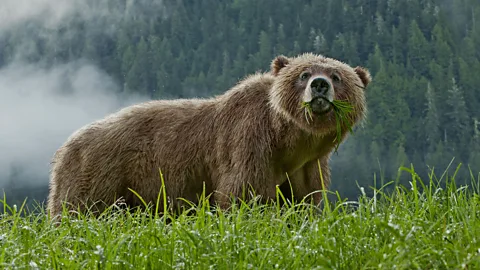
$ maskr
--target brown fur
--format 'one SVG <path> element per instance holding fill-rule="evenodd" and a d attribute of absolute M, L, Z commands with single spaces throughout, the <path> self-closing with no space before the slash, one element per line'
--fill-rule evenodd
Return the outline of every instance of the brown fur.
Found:
<path fill-rule="evenodd" d="M 264 200 L 275 198 L 276 184 L 286 189 L 288 173 L 295 198 L 301 198 L 322 188 L 317 160 L 321 165 L 326 188 L 331 180 L 328 161 L 335 144 L 336 130 L 333 112 L 316 118 L 308 123 L 300 104 L 305 87 L 298 79 L 301 73 L 306 70 L 330 76 L 334 71 L 342 78 L 341 82 L 334 84 L 336 97 L 349 100 L 355 107 L 354 119 L 358 122 L 366 112 L 363 88 L 372 80 L 367 70 L 359 67 L 355 69 L 334 59 L 312 54 L 304 54 L 294 58 L 280 56 L 273 60 L 270 72 L 250 75 L 222 95 L 209 99 L 199 99 L 164 101 L 152 101 L 128 107 L 103 119 L 86 126 L 73 134 L 55 154 L 52 167 L 48 208 L 52 215 L 60 215 L 62 201 L 84 210 L 83 202 L 101 201 L 107 205 L 114 203 L 116 198 L 122 197 L 126 204 L 132 206 L 140 205 L 140 201 L 128 188 L 135 190 L 148 202 L 156 202 L 161 186 L 159 170 L 163 172 L 168 198 L 176 206 L 182 205 L 180 198 L 195 202 L 205 186 L 207 194 L 213 193 L 213 199 L 223 207 L 229 206 L 228 195 L 241 196 L 245 187 L 250 185 Z M 317 204 L 321 197 L 319 192 L 312 197 Z"/>

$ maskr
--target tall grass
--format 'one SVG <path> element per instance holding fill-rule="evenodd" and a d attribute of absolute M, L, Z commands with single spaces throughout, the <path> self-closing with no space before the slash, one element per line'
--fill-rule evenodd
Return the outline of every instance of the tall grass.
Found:
<path fill-rule="evenodd" d="M 374 196 L 361 195 L 357 200 L 347 201 L 339 197 L 335 203 L 325 203 L 320 207 L 305 203 L 280 205 L 282 194 L 278 194 L 276 203 L 263 205 L 254 200 L 248 202 L 236 201 L 230 211 L 213 210 L 205 196 L 197 205 L 178 215 L 149 215 L 144 211 L 121 211 L 112 206 L 98 219 L 85 214 L 65 217 L 57 224 L 46 217 L 44 212 L 34 214 L 21 207 L 9 206 L 5 200 L 1 200 L 6 213 L 0 218 L 0 268 L 7 269 L 244 269 L 480 269 L 480 215 L 479 178 L 472 179 L 472 186 L 456 186 L 455 175 L 438 179 L 432 172 L 427 182 L 419 179 L 413 168 L 401 168 L 411 175 L 410 186 L 396 186 L 387 193 L 385 187 L 374 190 Z"/>

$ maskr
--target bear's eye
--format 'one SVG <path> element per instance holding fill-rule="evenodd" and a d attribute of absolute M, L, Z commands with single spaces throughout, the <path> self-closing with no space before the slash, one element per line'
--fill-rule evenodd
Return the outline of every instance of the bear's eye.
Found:
<path fill-rule="evenodd" d="M 341 80 L 340 76 L 337 74 L 333 74 L 331 77 L 334 83 L 335 82 L 340 82 Z"/>
<path fill-rule="evenodd" d="M 303 72 L 300 77 L 302 79 L 300 80 L 305 80 L 309 78 L 311 75 L 309 72 Z"/>

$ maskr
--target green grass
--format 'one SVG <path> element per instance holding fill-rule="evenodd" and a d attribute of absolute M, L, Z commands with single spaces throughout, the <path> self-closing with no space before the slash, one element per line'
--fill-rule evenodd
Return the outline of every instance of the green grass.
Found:
<path fill-rule="evenodd" d="M 58 226 L 48 220 L 43 213 L 37 214 L 27 213 L 19 205 L 18 209 L 4 205 L 6 212 L 0 219 L 0 269 L 113 269 L 352 269 L 480 269 L 480 214 L 479 179 L 473 179 L 471 187 L 458 187 L 455 183 L 454 176 L 437 180 L 434 175 L 422 182 L 412 169 L 402 168 L 413 176 L 409 187 L 396 186 L 386 195 L 385 188 L 373 189 L 375 195 L 371 197 L 364 195 L 353 201 L 338 199 L 336 203 L 324 202 L 321 209 L 309 204 L 286 205 L 281 207 L 277 204 L 262 206 L 253 201 L 235 204 L 230 212 L 212 212 L 206 200 L 186 213 L 167 219 L 162 216 L 148 215 L 143 212 L 129 212 L 113 211 L 107 216 L 96 219 L 82 215 L 62 219 Z M 283 200 L 280 193 L 277 200 Z"/>

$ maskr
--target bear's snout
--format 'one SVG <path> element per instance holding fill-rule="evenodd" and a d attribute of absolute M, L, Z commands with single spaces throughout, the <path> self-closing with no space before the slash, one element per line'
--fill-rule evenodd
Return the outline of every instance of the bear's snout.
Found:
<path fill-rule="evenodd" d="M 334 89 L 332 84 L 329 79 L 323 76 L 317 76 L 311 78 L 309 83 L 307 87 L 303 98 L 303 102 L 309 103 L 314 114 L 320 115 L 328 112 L 332 109 L 331 103 L 334 98 Z"/>
<path fill-rule="evenodd" d="M 310 85 L 313 97 L 327 97 L 328 93 L 331 89 L 332 87 L 330 83 L 326 78 L 322 77 L 318 77 L 314 79 L 313 79 Z"/>

